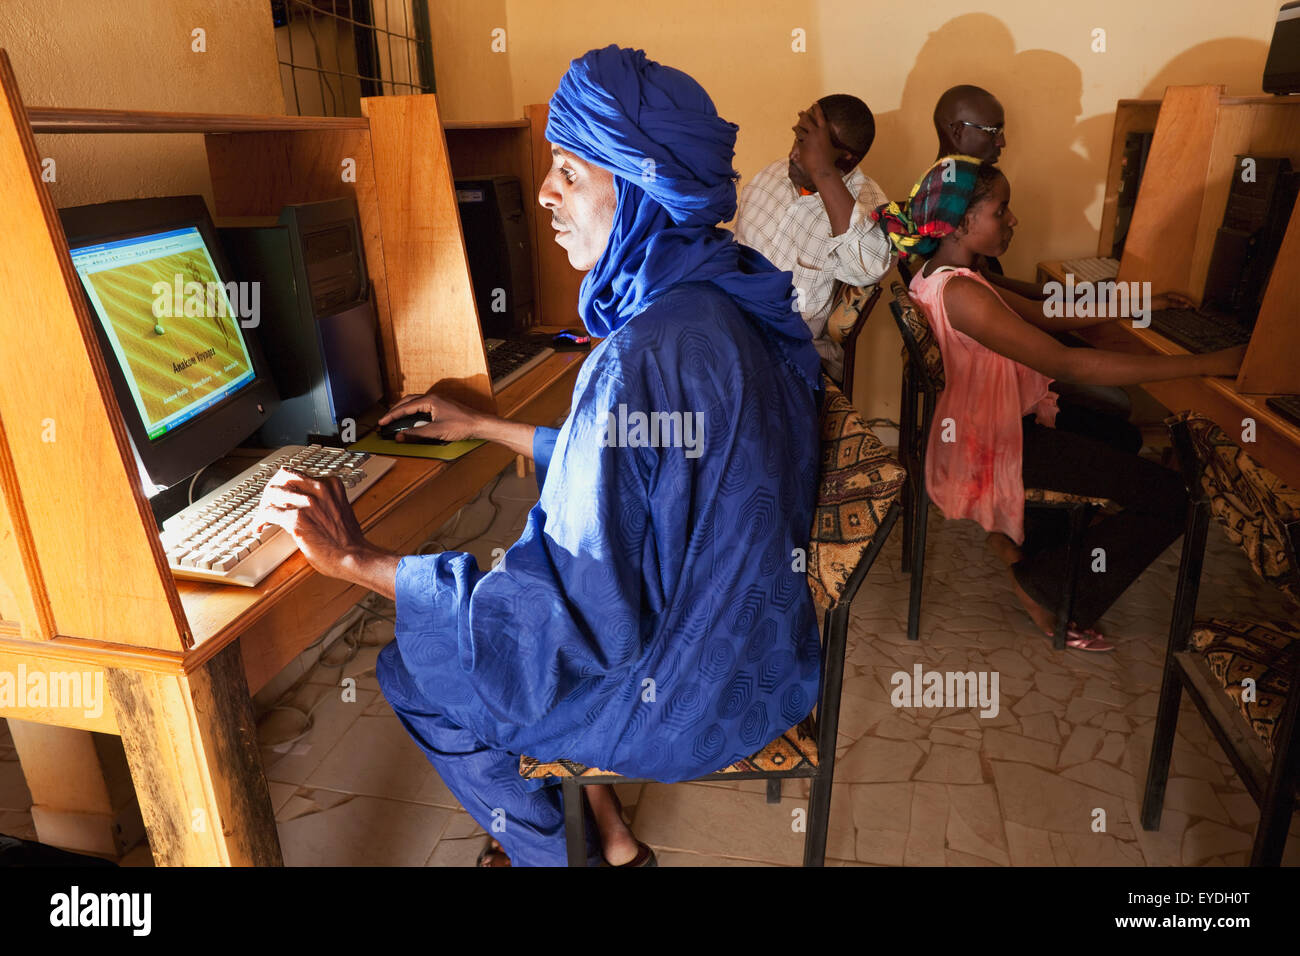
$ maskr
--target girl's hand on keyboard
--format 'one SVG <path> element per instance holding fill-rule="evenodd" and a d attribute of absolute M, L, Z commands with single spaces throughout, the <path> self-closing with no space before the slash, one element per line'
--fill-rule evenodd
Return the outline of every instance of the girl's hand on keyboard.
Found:
<path fill-rule="evenodd" d="M 398 433 L 396 440 L 400 442 L 408 435 L 454 441 L 477 438 L 483 414 L 453 400 L 430 393 L 405 396 L 379 420 L 380 426 L 410 414 L 423 413 L 431 419 L 430 424 Z"/>
<path fill-rule="evenodd" d="M 1196 309 L 1196 303 L 1180 293 L 1172 292 L 1162 292 L 1152 295 L 1151 306 L 1151 311 L 1161 311 L 1169 309 Z"/>

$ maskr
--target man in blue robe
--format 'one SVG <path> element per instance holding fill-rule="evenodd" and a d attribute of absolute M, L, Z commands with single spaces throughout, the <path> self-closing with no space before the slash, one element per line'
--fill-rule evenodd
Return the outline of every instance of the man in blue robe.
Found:
<path fill-rule="evenodd" d="M 449 788 L 517 865 L 564 865 L 563 815 L 558 785 L 518 777 L 519 755 L 575 761 L 626 775 L 673 782 L 705 775 L 756 751 L 809 714 L 819 689 L 818 625 L 800 557 L 809 541 L 818 466 L 819 360 L 793 301 L 790 278 L 716 225 L 735 214 L 734 125 L 719 118 L 706 92 L 686 74 L 648 60 L 643 52 L 610 47 L 574 60 L 551 101 L 547 133 L 554 159 L 539 196 L 573 265 L 585 273 L 578 310 L 590 334 L 603 339 L 581 367 L 568 416 L 558 431 L 503 421 L 430 394 L 402 400 L 384 420 L 420 410 L 434 419 L 418 433 L 443 438 L 483 437 L 535 458 L 542 490 L 522 535 L 497 566 L 486 572 L 465 552 L 399 557 L 365 542 L 339 485 L 280 473 L 264 499 L 263 516 L 291 531 L 315 568 L 394 597 L 397 610 L 396 640 L 383 650 L 376 669 L 383 693 Z M 645 851 L 622 823 L 612 788 L 590 787 L 589 859 L 618 865 L 645 859 Z"/>

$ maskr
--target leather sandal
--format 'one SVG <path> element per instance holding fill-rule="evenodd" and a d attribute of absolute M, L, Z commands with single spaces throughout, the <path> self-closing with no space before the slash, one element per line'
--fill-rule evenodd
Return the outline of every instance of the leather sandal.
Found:
<path fill-rule="evenodd" d="M 647 844 L 637 841 L 638 851 L 634 858 L 626 863 L 617 865 L 611 864 L 606 858 L 605 866 L 615 868 L 658 867 L 657 857 L 653 849 Z"/>
<path fill-rule="evenodd" d="M 630 861 L 616 866 L 612 864 L 602 855 L 605 867 L 614 867 L 632 868 L 641 867 L 658 867 L 658 862 L 654 850 L 649 845 L 637 840 L 638 854 Z M 610 793 L 620 818 L 626 823 L 626 818 L 623 806 L 615 789 L 611 786 Z"/>
<path fill-rule="evenodd" d="M 486 844 L 478 856 L 476 862 L 476 867 L 511 867 L 512 865 L 507 854 L 495 839 L 489 838 Z"/>

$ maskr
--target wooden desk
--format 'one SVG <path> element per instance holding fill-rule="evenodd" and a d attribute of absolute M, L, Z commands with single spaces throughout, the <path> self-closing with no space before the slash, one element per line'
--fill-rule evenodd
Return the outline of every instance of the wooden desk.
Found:
<path fill-rule="evenodd" d="M 94 720 L 75 709 L 0 708 L 0 716 L 120 735 L 155 860 L 159 865 L 273 865 L 281 862 L 276 826 L 260 758 L 250 698 L 366 593 L 361 587 L 319 575 L 296 553 L 255 589 L 179 581 L 175 584 L 195 642 L 186 653 L 141 649 L 66 637 L 41 642 L 25 641 L 0 621 L 0 672 L 31 675 L 88 674 L 106 688 L 108 700 L 101 716 Z M 511 451 L 488 443 L 451 463 L 404 457 L 353 506 L 368 539 L 400 553 L 411 553 L 513 459 Z M 586 353 L 559 353 L 499 395 L 507 418 L 548 425 L 567 412 L 574 380 Z M 33 791 L 55 807 L 77 806 L 84 801 L 85 778 L 57 760 L 31 766 L 23 760 Z M 82 742 L 56 734 L 42 738 L 42 743 L 79 750 Z M 220 833 L 209 821 L 223 821 Z"/>
<path fill-rule="evenodd" d="M 1265 395 L 1245 394 L 1237 390 L 1234 380 L 1223 378 L 1188 378 L 1145 384 L 1140 387 L 1171 411 L 1191 409 L 1210 417 L 1234 440 L 1241 440 L 1244 418 L 1255 421 L 1255 442 L 1245 446 L 1251 456 L 1293 488 L 1300 488 L 1300 429 L 1276 413 L 1265 404 Z M 1148 328 L 1134 328 L 1130 320 L 1117 320 L 1073 332 L 1094 347 L 1139 354 L 1187 354 L 1185 349 Z M 1060 261 L 1039 262 L 1039 280 L 1065 282 Z"/>
<path fill-rule="evenodd" d="M 436 388 L 467 403 L 515 420 L 546 425 L 565 414 L 584 353 L 558 353 L 498 394 L 491 387 L 453 187 L 452 161 L 433 95 L 364 98 L 361 118 L 327 118 L 25 108 L 7 57 L 0 50 L 0 182 L 4 183 L 6 226 L 0 233 L 0 297 L 7 331 L 0 339 L 0 405 L 0 716 L 9 717 L 31 791 L 38 833 L 57 822 L 63 834 L 97 832 L 93 846 L 57 838 L 50 842 L 111 854 L 127 845 L 125 807 L 134 789 L 155 860 L 161 864 L 280 864 L 282 860 L 249 697 L 362 595 L 362 589 L 315 574 L 299 554 L 288 559 L 255 590 L 176 581 L 168 569 L 79 279 L 74 270 L 33 134 L 184 133 L 204 135 L 217 216 L 274 216 L 284 204 L 348 196 L 355 198 L 374 293 L 388 397 Z M 488 444 L 451 463 L 404 458 L 353 505 L 363 529 L 376 544 L 409 553 L 510 461 L 511 452 Z M 533 191 L 540 113 L 534 108 L 523 120 L 463 127 L 455 135 L 463 160 L 506 165 Z M 537 252 L 548 267 L 538 269 L 541 321 L 566 325 L 576 313 L 576 285 L 550 244 Z M 115 760 L 88 731 L 121 736 Z M 85 706 L 79 690 L 97 687 L 102 706 Z M 36 685 L 61 693 L 27 697 Z"/>

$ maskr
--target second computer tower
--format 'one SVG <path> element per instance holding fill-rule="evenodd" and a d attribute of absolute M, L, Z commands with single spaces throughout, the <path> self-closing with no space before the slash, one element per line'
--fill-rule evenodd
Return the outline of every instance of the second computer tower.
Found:
<path fill-rule="evenodd" d="M 259 432 L 260 441 L 268 447 L 317 441 L 338 445 L 354 439 L 346 426 L 378 402 L 383 393 L 375 312 L 356 203 L 351 197 L 285 206 L 277 220 L 228 226 L 219 230 L 224 247 L 240 280 L 260 282 L 262 314 L 258 330 L 271 372 L 281 393 L 281 405 Z"/>
<path fill-rule="evenodd" d="M 534 323 L 534 296 L 528 224 L 520 182 L 515 177 L 494 176 L 472 179 L 457 179 L 455 183 L 458 205 L 477 309 L 483 333 L 488 338 L 508 338 L 523 332 Z"/>

